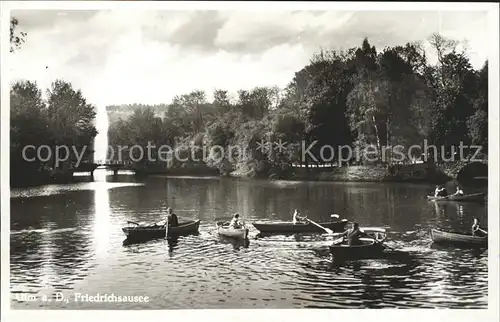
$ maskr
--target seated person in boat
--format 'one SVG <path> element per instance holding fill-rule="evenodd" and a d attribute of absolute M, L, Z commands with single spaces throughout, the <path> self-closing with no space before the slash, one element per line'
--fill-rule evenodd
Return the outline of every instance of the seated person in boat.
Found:
<path fill-rule="evenodd" d="M 294 225 L 298 223 L 305 222 L 306 222 L 307 216 L 303 216 L 305 217 L 300 216 L 300 213 L 296 208 L 293 215 L 293 219 L 292 222 Z"/>
<path fill-rule="evenodd" d="M 363 237 L 367 237 L 367 234 L 366 234 L 360 230 L 359 225 L 357 222 L 353 223 L 353 227 L 351 229 L 347 230 L 339 236 L 341 237 L 343 236 L 347 238 L 348 245 L 358 245 L 362 244 L 359 238 Z"/>
<path fill-rule="evenodd" d="M 435 191 L 435 197 L 446 197 L 448 195 L 447 191 L 443 186 L 437 185 Z"/>
<path fill-rule="evenodd" d="M 457 186 L 457 189 L 455 193 L 454 192 L 454 196 L 463 196 L 464 194 L 464 192 L 459 188 L 461 187 Z"/>
<path fill-rule="evenodd" d="M 173 227 L 177 227 L 178 225 L 178 218 L 176 214 L 174 214 L 172 208 L 168 207 L 167 210 L 167 214 L 168 222 L 169 226 Z"/>
<path fill-rule="evenodd" d="M 485 237 L 487 234 L 487 232 L 481 229 L 479 224 L 479 220 L 476 218 L 474 218 L 474 222 L 472 226 L 472 235 L 476 237 Z"/>
<path fill-rule="evenodd" d="M 229 225 L 229 227 L 234 229 L 238 229 L 242 228 L 243 224 L 239 221 L 239 214 L 237 213 L 235 213 Z"/>

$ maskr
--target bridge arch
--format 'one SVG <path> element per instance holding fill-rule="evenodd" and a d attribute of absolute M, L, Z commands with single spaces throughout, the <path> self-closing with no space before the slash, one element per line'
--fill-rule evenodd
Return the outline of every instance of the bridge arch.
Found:
<path fill-rule="evenodd" d="M 488 177 L 488 165 L 487 163 L 477 162 L 473 162 L 466 165 L 459 170 L 457 174 L 457 180 L 460 181 L 465 181 L 480 177 Z"/>

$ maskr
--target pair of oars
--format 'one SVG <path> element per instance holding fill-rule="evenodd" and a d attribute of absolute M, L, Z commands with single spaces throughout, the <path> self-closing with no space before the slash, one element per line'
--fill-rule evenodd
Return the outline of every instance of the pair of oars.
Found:
<path fill-rule="evenodd" d="M 330 235 L 339 235 L 343 233 L 334 233 L 331 229 L 324 227 L 317 223 L 307 218 L 308 221 L 320 228 L 324 230 Z M 339 218 L 339 215 L 336 214 L 332 214 L 331 217 L 334 218 Z M 391 248 L 389 249 L 395 250 L 394 248 L 390 247 L 391 246 L 384 245 L 384 247 Z M 377 243 L 381 243 L 381 242 L 375 239 L 373 240 Z M 335 243 L 338 241 L 336 240 L 333 242 Z"/>
<path fill-rule="evenodd" d="M 315 222 L 308 218 L 306 218 L 309 222 L 324 230 L 329 234 L 332 235 L 337 234 L 339 233 L 335 233 L 330 229 L 325 227 Z M 337 214 L 333 214 L 329 217 L 334 218 L 339 218 L 339 215 Z"/>

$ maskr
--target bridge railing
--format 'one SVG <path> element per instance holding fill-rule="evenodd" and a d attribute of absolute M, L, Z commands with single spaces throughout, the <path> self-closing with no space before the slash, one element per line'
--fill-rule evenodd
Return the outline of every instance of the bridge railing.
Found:
<path fill-rule="evenodd" d="M 108 166 L 112 165 L 125 166 L 131 165 L 134 163 L 131 161 L 127 160 L 123 161 L 115 160 L 96 160 L 93 162 L 97 165 L 102 166 Z"/>

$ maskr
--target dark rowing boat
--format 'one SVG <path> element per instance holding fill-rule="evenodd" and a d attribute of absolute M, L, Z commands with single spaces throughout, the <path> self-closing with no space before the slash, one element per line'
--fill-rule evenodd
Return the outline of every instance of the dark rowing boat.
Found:
<path fill-rule="evenodd" d="M 431 234 L 433 242 L 437 244 L 451 244 L 459 246 L 474 247 L 488 247 L 488 236 L 481 237 L 475 236 L 456 233 L 446 232 L 436 229 L 432 229 Z"/>
<path fill-rule="evenodd" d="M 337 260 L 340 259 L 358 259 L 371 258 L 376 257 L 384 251 L 385 249 L 381 241 L 378 241 L 372 238 L 360 238 L 359 240 L 361 244 L 359 245 L 335 244 L 329 246 L 331 255 Z"/>
<path fill-rule="evenodd" d="M 157 223 L 149 224 L 140 224 L 129 222 L 134 225 L 121 228 L 123 232 L 124 232 L 128 239 L 139 240 L 149 239 L 164 238 L 166 234 L 165 224 L 158 225 Z M 179 226 L 173 227 L 169 226 L 168 231 L 168 236 L 180 236 L 192 234 L 197 233 L 200 225 L 200 220 L 193 221 L 191 220 L 189 221 L 179 222 Z"/>
<path fill-rule="evenodd" d="M 438 196 L 439 197 L 431 196 L 427 196 L 428 201 L 429 200 L 436 201 L 464 201 L 477 202 L 481 202 L 485 201 L 485 198 L 486 194 L 484 193 L 474 193 L 476 194 L 462 195 L 463 196 L 458 195 Z"/>
<path fill-rule="evenodd" d="M 273 234 L 314 233 L 324 233 L 324 230 L 315 225 L 311 223 L 298 223 L 294 224 L 290 222 L 264 223 L 262 222 L 252 222 L 253 226 L 262 233 L 269 234 Z M 330 229 L 335 232 L 341 232 L 345 231 L 345 227 L 347 223 L 347 219 L 343 219 L 339 221 L 324 222 L 318 223 L 324 227 Z"/>
<path fill-rule="evenodd" d="M 387 237 L 386 230 L 382 228 L 371 227 L 369 228 L 361 228 L 361 231 L 367 235 L 367 238 L 359 238 L 360 244 L 358 245 L 349 245 L 343 243 L 343 238 L 337 239 L 329 248 L 332 255 L 336 260 L 343 259 L 351 259 L 376 258 L 384 252 L 385 248 L 383 244 Z"/>

